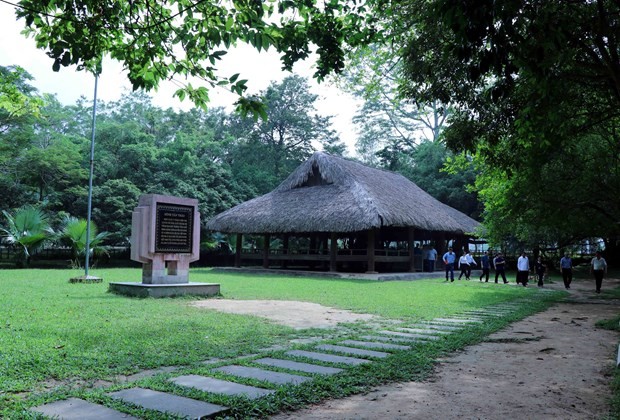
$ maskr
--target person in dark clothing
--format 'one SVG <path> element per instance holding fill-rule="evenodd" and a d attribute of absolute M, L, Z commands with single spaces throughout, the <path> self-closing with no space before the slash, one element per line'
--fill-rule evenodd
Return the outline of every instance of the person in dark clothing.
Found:
<path fill-rule="evenodd" d="M 544 275 L 546 271 L 546 265 L 542 262 L 542 258 L 538 257 L 534 265 L 535 271 L 538 277 L 538 287 L 543 287 L 544 285 Z"/>
<path fill-rule="evenodd" d="M 572 260 L 567 253 L 562 257 L 560 261 L 560 266 L 564 284 L 566 289 L 570 289 L 570 285 L 572 281 Z"/>
<path fill-rule="evenodd" d="M 490 273 L 490 260 L 488 251 L 485 251 L 483 256 L 482 256 L 480 261 L 481 265 L 482 273 L 479 279 L 481 282 L 484 276 L 485 278 L 485 282 L 488 282 Z"/>
<path fill-rule="evenodd" d="M 493 263 L 493 264 L 495 268 L 495 283 L 498 283 L 498 279 L 500 275 L 501 276 L 503 280 L 504 284 L 507 284 L 508 282 L 506 278 L 505 271 L 505 264 L 506 262 L 504 258 L 501 253 L 498 253 L 496 257 L 494 258 Z"/>

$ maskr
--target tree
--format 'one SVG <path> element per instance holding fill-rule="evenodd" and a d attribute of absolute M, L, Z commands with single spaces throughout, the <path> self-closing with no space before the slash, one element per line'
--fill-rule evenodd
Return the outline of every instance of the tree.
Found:
<path fill-rule="evenodd" d="M 418 101 L 437 100 L 454 105 L 450 126 L 444 132 L 446 142 L 453 150 L 473 153 L 481 177 L 478 183 L 485 206 L 485 225 L 524 238 L 526 234 L 534 240 L 537 226 L 549 227 L 548 235 L 558 238 L 601 235 L 611 243 L 620 236 L 620 213 L 610 199 L 618 193 L 618 138 L 615 133 L 620 116 L 620 68 L 617 64 L 620 47 L 620 5 L 615 1 L 578 2 L 513 0 L 487 3 L 409 0 L 395 4 L 380 13 L 392 22 L 389 30 L 402 32 L 402 55 L 405 73 L 401 90 L 405 96 Z M 571 187 L 557 177 L 557 173 L 566 174 L 576 187 L 588 185 L 576 198 Z M 596 182 L 588 171 L 600 172 L 603 164 L 611 164 L 611 170 L 605 170 L 605 182 Z M 560 213 L 549 207 L 554 201 L 564 210 Z M 548 214 L 554 214 L 560 219 L 554 223 Z M 574 160 L 562 160 L 562 156 L 571 156 Z M 537 189 L 548 195 L 539 195 Z"/>
<path fill-rule="evenodd" d="M 263 109 L 255 99 L 242 96 L 246 88 L 246 80 L 239 79 L 239 74 L 218 76 L 216 64 L 226 54 L 225 50 L 240 42 L 248 44 L 261 51 L 272 48 L 280 54 L 284 69 L 291 70 L 294 62 L 309 57 L 312 45 L 316 45 L 317 61 L 316 77 L 321 79 L 333 71 L 340 71 L 344 64 L 344 44 L 361 42 L 374 34 L 373 29 L 360 26 L 361 19 L 367 12 L 366 5 L 353 1 L 335 1 L 319 3 L 297 0 L 268 3 L 260 1 L 237 1 L 231 2 L 172 0 L 167 2 L 142 0 L 107 1 L 93 0 L 64 0 L 52 2 L 45 0 L 20 0 L 17 15 L 25 19 L 27 28 L 34 37 L 39 47 L 45 49 L 53 61 L 53 68 L 56 72 L 63 66 L 76 65 L 78 69 L 86 69 L 96 73 L 101 71 L 101 59 L 107 54 L 123 63 L 134 89 L 155 89 L 162 80 L 170 79 L 177 75 L 202 79 L 206 85 L 196 87 L 187 82 L 175 94 L 182 99 L 187 96 L 198 105 L 205 105 L 209 99 L 208 88 L 222 85 L 239 95 L 238 106 L 244 111 L 262 113 Z"/>
<path fill-rule="evenodd" d="M 359 137 L 357 143 L 357 150 L 365 162 L 372 165 L 377 165 L 380 159 L 384 167 L 393 167 L 397 164 L 389 160 L 402 152 L 408 154 L 423 140 L 438 141 L 449 114 L 449 108 L 435 101 L 424 103 L 403 97 L 399 92 L 399 87 L 402 83 L 402 59 L 399 54 L 398 47 L 392 40 L 388 43 L 361 46 L 352 53 L 347 67 L 339 80 L 343 88 L 365 101 L 363 106 L 354 117 L 354 123 L 359 126 Z"/>
<path fill-rule="evenodd" d="M 43 104 L 43 100 L 37 93 L 36 89 L 28 83 L 33 79 L 24 69 L 12 66 L 6 67 L 0 66 L 0 190 L 4 193 L 0 194 L 0 209 L 18 208 L 27 203 L 32 202 L 29 189 L 24 183 L 20 175 L 20 157 L 28 146 L 33 133 L 33 126 L 40 116 L 40 109 Z"/>
<path fill-rule="evenodd" d="M 300 76 L 289 76 L 279 83 L 274 82 L 261 94 L 266 108 L 267 120 L 255 120 L 250 118 L 239 117 L 232 122 L 233 134 L 237 136 L 236 147 L 228 157 L 233 173 L 246 183 L 254 186 L 260 194 L 269 192 L 303 161 L 307 159 L 319 144 L 326 145 L 330 150 L 338 152 L 342 147 L 337 145 L 339 141 L 331 127 L 330 117 L 319 115 L 315 107 L 317 95 L 311 93 L 308 82 Z"/>
<path fill-rule="evenodd" d="M 7 244 L 21 246 L 21 253 L 18 258 L 17 265 L 28 266 L 32 253 L 41 247 L 48 240 L 53 236 L 53 231 L 51 230 L 47 216 L 39 209 L 31 206 L 25 206 L 17 210 L 12 214 L 4 210 L 2 211 L 6 223 L 5 227 L 0 227 L 0 235 Z"/>
<path fill-rule="evenodd" d="M 65 132 L 65 122 L 71 119 L 71 110 L 61 105 L 56 98 L 45 95 L 45 106 L 41 108 L 41 117 L 33 124 L 29 139 L 28 145 L 22 149 L 20 154 L 15 160 L 22 182 L 32 188 L 35 193 L 36 201 L 53 207 L 58 205 L 57 198 L 59 194 L 80 184 L 85 185 L 87 178 L 87 173 L 85 169 L 86 155 L 81 153 L 81 146 L 87 143 L 85 139 L 73 137 Z"/>
<path fill-rule="evenodd" d="M 42 99 L 36 96 L 36 89 L 29 85 L 28 81 L 32 80 L 32 76 L 19 66 L 0 66 L 0 134 L 10 129 L 11 125 L 22 118 L 28 116 L 38 116 L 39 110 L 43 103 Z"/>
<path fill-rule="evenodd" d="M 56 237 L 58 241 L 71 247 L 73 252 L 72 267 L 81 268 L 81 258 L 86 256 L 87 230 L 88 224 L 85 219 L 81 219 L 71 216 L 66 216 L 63 221 L 61 229 Z M 96 225 L 91 220 L 89 233 L 90 239 L 89 243 L 90 247 L 88 251 L 90 255 L 96 256 L 107 255 L 107 247 L 103 246 L 102 242 L 106 239 L 109 234 L 108 232 L 98 232 Z"/>

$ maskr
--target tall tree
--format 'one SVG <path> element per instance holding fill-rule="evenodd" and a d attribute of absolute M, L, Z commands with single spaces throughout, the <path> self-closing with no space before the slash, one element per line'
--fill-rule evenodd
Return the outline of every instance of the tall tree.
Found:
<path fill-rule="evenodd" d="M 550 200 L 537 194 L 539 189 L 555 197 L 564 211 L 560 218 L 573 220 L 571 224 L 554 223 L 550 235 L 558 237 L 603 236 L 613 243 L 620 234 L 620 213 L 610 199 L 619 192 L 616 165 L 618 158 L 618 138 L 615 133 L 620 115 L 620 68 L 617 64 L 620 53 L 620 5 L 614 1 L 579 2 L 510 0 L 501 2 L 457 2 L 449 0 L 408 0 L 403 2 L 385 3 L 381 14 L 391 20 L 391 28 L 411 28 L 402 39 L 406 77 L 400 91 L 418 101 L 438 100 L 455 106 L 450 127 L 445 130 L 446 143 L 456 151 L 465 150 L 476 154 L 478 167 L 483 175 L 479 183 L 490 227 L 497 228 L 512 226 L 512 233 L 535 231 L 541 220 L 552 222 L 547 215 L 554 212 Z M 611 170 L 604 169 L 606 182 L 594 182 L 586 162 L 611 164 Z M 581 186 L 586 179 L 589 186 L 576 198 L 572 186 Z M 572 185 L 568 185 L 556 177 L 556 172 L 571 175 Z M 501 222 L 518 219 L 521 229 Z M 560 156 L 580 156 L 577 160 L 562 160 Z M 513 217 L 519 209 L 527 209 L 519 218 Z"/>
<path fill-rule="evenodd" d="M 249 184 L 255 186 L 258 192 L 265 193 L 271 190 L 314 151 L 321 143 L 329 147 L 338 146 L 338 140 L 331 126 L 330 117 L 318 114 L 315 104 L 318 96 L 310 92 L 307 80 L 299 76 L 289 76 L 279 83 L 272 83 L 265 91 L 261 92 L 266 108 L 267 120 L 258 120 L 242 117 L 233 122 L 234 130 L 238 137 L 238 146 L 229 157 L 233 171 Z M 335 151 L 341 150 L 341 147 L 333 147 Z"/>
<path fill-rule="evenodd" d="M 399 87 L 402 82 L 402 59 L 399 54 L 398 46 L 392 39 L 389 43 L 361 46 L 352 53 L 347 67 L 339 80 L 343 88 L 365 101 L 363 106 L 354 117 L 354 122 L 358 127 L 359 136 L 356 147 L 358 152 L 366 163 L 376 165 L 379 158 L 386 167 L 395 166 L 395 162 L 386 162 L 389 156 L 395 157 L 395 153 L 409 153 L 423 140 L 438 141 L 449 114 L 449 107 L 442 105 L 436 101 L 425 103 L 405 98 L 399 92 Z"/>

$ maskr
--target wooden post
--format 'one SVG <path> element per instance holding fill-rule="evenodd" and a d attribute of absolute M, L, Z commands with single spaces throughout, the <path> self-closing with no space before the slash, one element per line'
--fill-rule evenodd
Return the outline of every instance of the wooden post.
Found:
<path fill-rule="evenodd" d="M 243 240 L 243 236 L 241 233 L 237 233 L 236 238 L 236 244 L 235 263 L 235 267 L 239 268 L 240 266 L 241 268 L 241 256 Z"/>
<path fill-rule="evenodd" d="M 284 234 L 283 241 L 283 249 L 282 254 L 284 255 L 288 255 L 289 241 L 289 234 L 287 233 L 288 234 Z M 283 268 L 287 268 L 288 264 L 288 257 L 286 257 L 286 258 L 282 260 L 282 266 Z"/>
<path fill-rule="evenodd" d="M 323 233 L 322 233 L 320 237 L 321 243 L 321 250 L 320 254 L 324 255 L 328 255 L 328 238 L 327 234 Z M 323 258 L 321 261 L 321 269 L 324 270 L 327 268 L 327 263 Z"/>
<path fill-rule="evenodd" d="M 267 269 L 268 267 L 269 269 L 269 258 L 270 238 L 270 234 L 268 233 L 264 235 L 264 239 L 263 260 L 263 268 Z"/>
<path fill-rule="evenodd" d="M 375 268 L 375 241 L 376 233 L 374 228 L 368 229 L 367 252 L 367 273 L 376 273 Z"/>
<path fill-rule="evenodd" d="M 335 232 L 331 232 L 330 235 L 330 266 L 329 270 L 333 272 L 337 272 L 337 235 Z"/>
<path fill-rule="evenodd" d="M 316 233 L 312 233 L 310 237 L 310 244 L 309 255 L 313 255 L 318 254 L 317 249 L 317 235 Z M 310 269 L 314 269 L 315 267 L 316 260 L 309 260 L 308 265 Z"/>
<path fill-rule="evenodd" d="M 409 271 L 411 272 L 415 272 L 416 271 L 415 262 L 415 246 L 414 241 L 415 237 L 414 232 L 414 228 L 409 226 L 408 231 L 408 238 L 410 257 Z"/>

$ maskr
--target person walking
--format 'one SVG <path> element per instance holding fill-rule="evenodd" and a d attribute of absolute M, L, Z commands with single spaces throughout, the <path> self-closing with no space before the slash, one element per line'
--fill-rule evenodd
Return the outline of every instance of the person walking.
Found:
<path fill-rule="evenodd" d="M 542 262 L 542 258 L 539 256 L 536 261 L 534 266 L 538 279 L 538 287 L 544 287 L 544 277 L 546 270 L 546 265 Z"/>
<path fill-rule="evenodd" d="M 428 263 L 428 271 L 430 272 L 434 272 L 435 270 L 435 264 L 437 257 L 438 254 L 435 248 L 431 245 L 429 250 L 428 251 L 427 255 Z"/>
<path fill-rule="evenodd" d="M 563 281 L 566 289 L 570 289 L 570 285 L 572 281 L 572 267 L 573 269 L 572 259 L 569 257 L 568 252 L 565 252 L 564 257 L 562 257 L 560 261 L 560 265 Z"/>
<path fill-rule="evenodd" d="M 490 273 L 490 260 L 488 251 L 485 251 L 480 261 L 481 263 L 482 274 L 480 275 L 479 279 L 481 282 L 484 276 L 485 278 L 485 282 L 488 282 Z"/>
<path fill-rule="evenodd" d="M 501 274 L 501 278 L 502 277 L 504 284 L 507 284 L 508 282 L 506 278 L 505 271 L 505 264 L 506 262 L 501 252 L 499 252 L 496 256 L 493 261 L 493 264 L 495 268 L 495 283 L 498 283 L 498 279 Z"/>
<path fill-rule="evenodd" d="M 607 265 L 606 260 L 602 257 L 600 252 L 596 252 L 595 257 L 591 261 L 590 271 L 594 275 L 596 286 L 596 293 L 600 293 L 603 279 L 607 271 Z"/>
<path fill-rule="evenodd" d="M 471 272 L 474 266 L 477 266 L 477 263 L 474 258 L 469 251 L 466 251 L 466 258 L 469 265 L 469 267 L 467 273 L 467 280 L 469 280 L 471 276 Z"/>
<path fill-rule="evenodd" d="M 448 281 L 450 274 L 450 281 L 453 282 L 454 280 L 454 266 L 456 259 L 456 254 L 454 253 L 452 248 L 450 247 L 447 252 L 443 255 L 443 261 L 445 266 L 446 276 L 446 281 Z"/>
<path fill-rule="evenodd" d="M 527 287 L 529 274 L 530 269 L 529 260 L 525 252 L 522 252 L 517 262 L 517 276 L 516 280 L 517 284 L 521 283 L 525 287 Z"/>
<path fill-rule="evenodd" d="M 469 280 L 468 272 L 470 271 L 470 266 L 469 262 L 467 258 L 467 254 L 464 254 L 459 258 L 458 263 L 458 267 L 461 271 L 459 275 L 458 280 L 462 280 L 461 279 L 464 274 L 466 280 Z"/>

